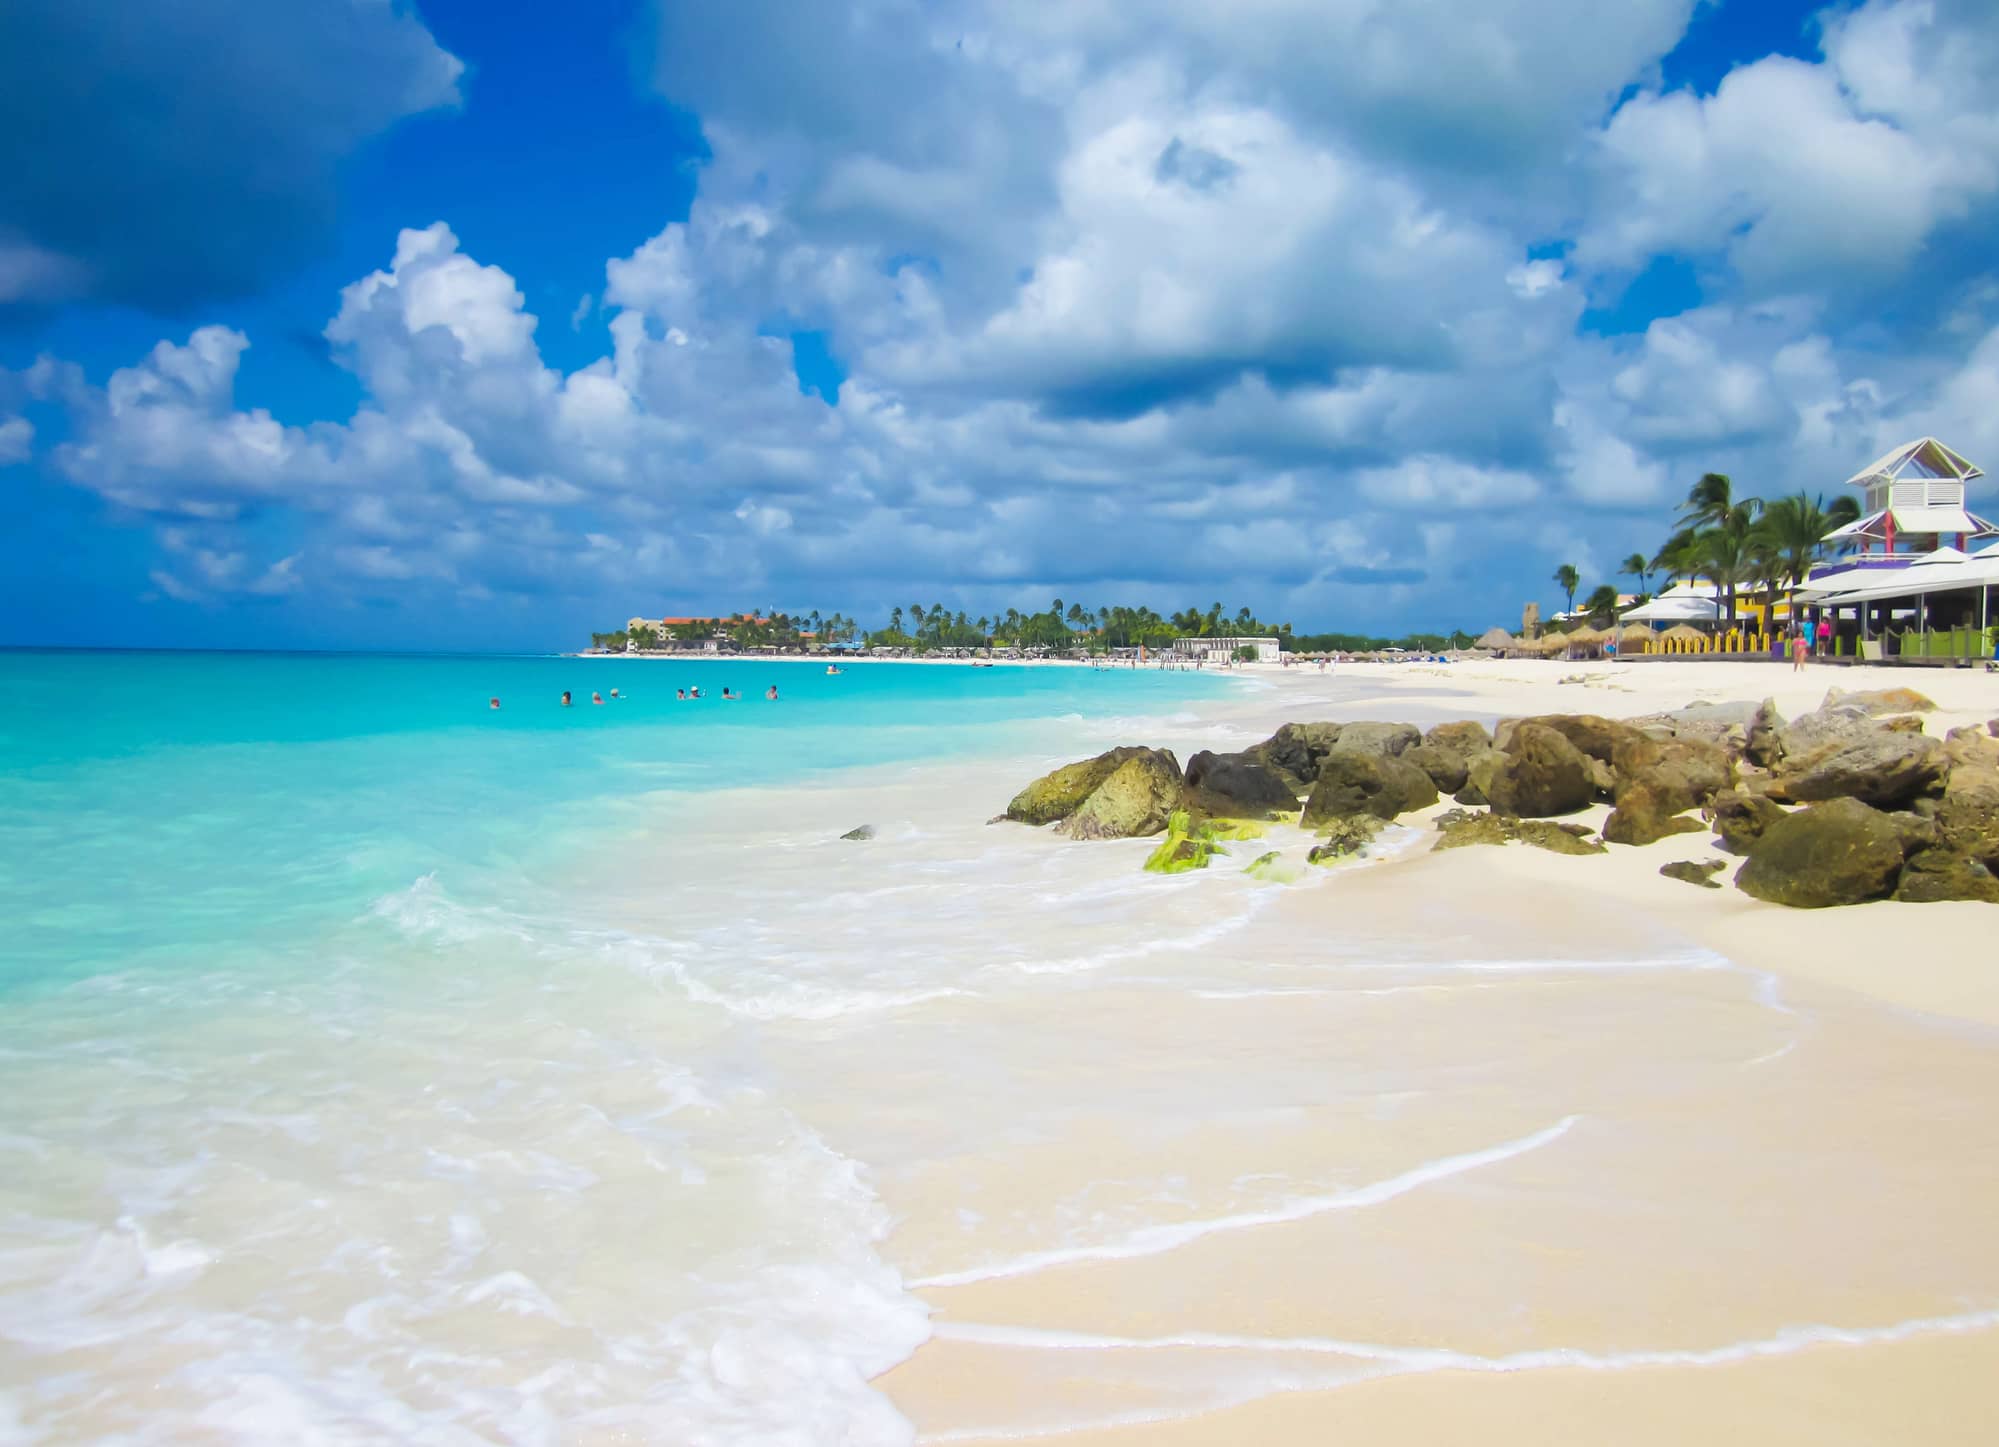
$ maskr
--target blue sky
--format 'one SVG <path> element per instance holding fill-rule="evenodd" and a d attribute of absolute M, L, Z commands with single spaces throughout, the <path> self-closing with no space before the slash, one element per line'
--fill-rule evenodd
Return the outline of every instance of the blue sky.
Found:
<path fill-rule="evenodd" d="M 1383 631 L 1510 622 L 1564 561 L 1594 584 L 1661 538 L 1674 500 L 1711 468 L 1750 492 L 1826 491 L 1891 444 L 1932 431 L 1988 465 L 1999 456 L 1999 109 L 1999 12 L 1968 0 L 1872 0 L 1860 5 L 1569 0 L 1238 0 L 1238 4 L 856 0 L 818 5 L 585 0 L 559 9 L 371 0 L 128 0 L 112 27 L 101 8 L 19 0 L 0 10 L 0 644 L 559 648 L 637 612 L 836 607 L 873 621 L 914 600 L 980 613 L 1068 600 L 1248 605 L 1301 627 Z"/>

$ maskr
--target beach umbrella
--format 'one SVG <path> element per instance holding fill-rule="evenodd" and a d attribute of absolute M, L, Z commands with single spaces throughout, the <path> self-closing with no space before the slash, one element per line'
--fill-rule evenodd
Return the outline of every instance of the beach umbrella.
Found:
<path fill-rule="evenodd" d="M 1566 635 L 1569 643 L 1579 645 L 1591 645 L 1600 644 L 1609 635 L 1586 624 L 1571 631 Z"/>
<path fill-rule="evenodd" d="M 1701 630 L 1686 624 L 1680 624 L 1666 630 L 1661 636 L 1664 640 L 1679 641 L 1698 641 L 1707 637 Z"/>
<path fill-rule="evenodd" d="M 1545 655 L 1553 655 L 1566 652 L 1569 646 L 1569 637 L 1561 633 L 1551 632 L 1528 646 Z"/>
<path fill-rule="evenodd" d="M 1475 646 L 1481 649 L 1500 651 L 1510 650 L 1516 646 L 1515 638 L 1501 627 L 1494 626 L 1479 637 Z"/>
<path fill-rule="evenodd" d="M 1630 624 L 1623 629 L 1620 635 L 1620 643 L 1641 643 L 1649 641 L 1654 637 L 1653 630 L 1642 624 Z"/>

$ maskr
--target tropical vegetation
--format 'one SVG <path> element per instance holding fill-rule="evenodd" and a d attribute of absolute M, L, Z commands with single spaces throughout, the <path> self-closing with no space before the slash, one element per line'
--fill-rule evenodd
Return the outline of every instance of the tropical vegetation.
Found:
<path fill-rule="evenodd" d="M 1800 492 L 1767 502 L 1757 497 L 1737 497 L 1731 477 L 1710 471 L 1694 483 L 1677 511 L 1678 525 L 1650 557 L 1634 551 L 1619 564 L 1618 573 L 1638 579 L 1640 601 L 1647 599 L 1652 579 L 1690 578 L 1712 585 L 1728 625 L 1737 621 L 1739 596 L 1745 591 L 1761 594 L 1796 593 L 1814 565 L 1828 553 L 1827 535 L 1859 518 L 1857 499 L 1845 495 L 1828 504 L 1823 497 Z M 1614 585 L 1604 582 L 1587 595 L 1583 608 L 1591 623 L 1607 623 L 1616 616 L 1619 595 Z M 1583 580 L 1573 564 L 1563 564 L 1552 579 L 1567 595 L 1571 615 Z"/>

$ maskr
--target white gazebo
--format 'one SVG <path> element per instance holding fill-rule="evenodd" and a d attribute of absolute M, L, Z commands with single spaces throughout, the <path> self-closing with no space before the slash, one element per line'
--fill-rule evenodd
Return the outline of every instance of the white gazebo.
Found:
<path fill-rule="evenodd" d="M 1692 581 L 1674 583 L 1644 604 L 1623 611 L 1619 616 L 1623 623 L 1712 625 L 1721 621 L 1723 609 L 1721 601 Z"/>
<path fill-rule="evenodd" d="M 1965 506 L 1966 483 L 1984 475 L 1982 469 L 1933 437 L 1924 437 L 1895 448 L 1847 480 L 1847 485 L 1865 490 L 1861 519 L 1827 535 L 1827 541 L 1855 546 L 1865 555 L 1879 542 L 1885 554 L 1894 555 L 1898 538 L 1907 540 L 1915 551 L 1934 549 L 1952 539 L 1961 551 L 1971 539 L 1999 536 L 1999 526 L 1968 512 Z"/>

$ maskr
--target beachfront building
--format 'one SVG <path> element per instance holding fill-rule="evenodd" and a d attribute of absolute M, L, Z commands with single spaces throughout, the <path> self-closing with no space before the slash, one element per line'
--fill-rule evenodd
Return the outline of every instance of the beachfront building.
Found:
<path fill-rule="evenodd" d="M 636 617 L 627 622 L 627 635 L 646 630 L 656 637 L 659 651 L 718 653 L 729 641 L 728 629 L 746 624 L 765 625 L 769 619 L 747 615 L 736 615 L 727 617 L 668 616 L 655 619 Z M 640 651 L 628 637 L 626 648 L 628 652 Z"/>
<path fill-rule="evenodd" d="M 1279 638 L 1273 637 L 1230 636 L 1180 638 L 1174 641 L 1168 650 L 1169 655 L 1185 661 L 1212 663 L 1233 660 L 1240 649 L 1247 648 L 1254 650 L 1257 662 L 1278 662 L 1280 654 Z"/>
<path fill-rule="evenodd" d="M 1999 548 L 1967 551 L 1999 535 L 1999 526 L 1967 509 L 1967 484 L 1985 475 L 1979 466 L 1931 436 L 1901 445 L 1848 480 L 1865 492 L 1862 518 L 1826 537 L 1841 553 L 1813 571 L 1800 595 L 1810 608 L 1813 628 L 1820 618 L 1829 623 L 1838 652 L 1847 656 L 1964 658 L 1992 656 L 1989 640 L 1999 585 Z"/>
<path fill-rule="evenodd" d="M 1966 510 L 1966 484 L 1984 475 L 1981 469 L 1934 437 L 1924 437 L 1895 448 L 1849 479 L 1846 485 L 1864 490 L 1861 519 L 1828 535 L 1827 541 L 1866 562 L 1871 559 L 1905 562 L 1949 545 L 1963 552 L 1976 540 L 1999 536 L 1999 527 Z"/>

